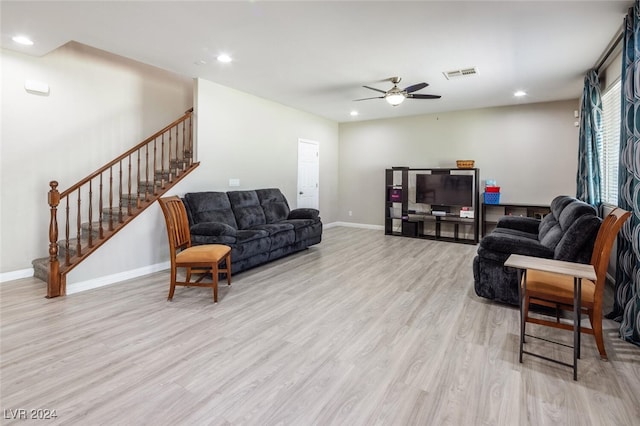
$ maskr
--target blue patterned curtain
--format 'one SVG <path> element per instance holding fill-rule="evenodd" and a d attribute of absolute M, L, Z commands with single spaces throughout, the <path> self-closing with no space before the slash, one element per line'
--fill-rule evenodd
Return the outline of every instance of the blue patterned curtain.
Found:
<path fill-rule="evenodd" d="M 625 19 L 621 89 L 622 95 L 619 176 L 619 193 L 618 206 L 632 212 L 630 219 L 624 224 L 618 242 L 618 252 L 614 306 L 614 310 L 610 316 L 621 321 L 620 332 L 622 338 L 640 346 L 640 18 L 640 1 L 636 0 Z"/>
<path fill-rule="evenodd" d="M 599 163 L 598 148 L 602 142 L 602 104 L 599 77 L 596 70 L 590 70 L 586 75 L 584 81 L 584 87 L 581 102 L 578 160 L 577 185 L 577 193 L 576 198 L 598 207 L 601 203 L 600 187 L 601 183 Z"/>

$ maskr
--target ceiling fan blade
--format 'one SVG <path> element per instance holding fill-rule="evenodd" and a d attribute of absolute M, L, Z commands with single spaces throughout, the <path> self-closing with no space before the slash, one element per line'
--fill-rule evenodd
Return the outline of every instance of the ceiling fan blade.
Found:
<path fill-rule="evenodd" d="M 360 101 L 374 99 L 383 99 L 384 97 L 385 96 L 382 96 L 378 97 L 372 97 L 359 99 L 353 100 L 356 101 Z"/>
<path fill-rule="evenodd" d="M 423 99 L 440 99 L 441 97 L 440 95 L 420 94 L 407 94 L 406 98 Z"/>
<path fill-rule="evenodd" d="M 362 86 L 365 88 L 376 91 L 382 93 L 386 94 L 386 91 L 375 88 L 368 86 Z"/>
<path fill-rule="evenodd" d="M 428 84 L 423 82 L 424 83 L 419 83 L 414 85 L 408 86 L 408 87 L 404 89 L 407 93 L 411 93 L 422 89 L 428 86 Z"/>

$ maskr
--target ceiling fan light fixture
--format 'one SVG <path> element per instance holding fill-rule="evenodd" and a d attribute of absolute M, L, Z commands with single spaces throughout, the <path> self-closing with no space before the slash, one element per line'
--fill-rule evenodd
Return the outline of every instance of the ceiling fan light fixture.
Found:
<path fill-rule="evenodd" d="M 385 100 L 391 105 L 393 106 L 397 106 L 401 104 L 405 99 L 405 95 L 401 92 L 390 92 L 385 96 Z"/>
<path fill-rule="evenodd" d="M 13 37 L 12 36 L 12 40 L 17 43 L 23 45 L 28 46 L 32 46 L 34 43 L 31 39 L 25 36 L 21 35 L 17 35 Z"/>
<path fill-rule="evenodd" d="M 218 55 L 216 59 L 220 62 L 224 63 L 228 63 L 232 62 L 232 58 L 227 54 L 223 53 L 219 55 Z"/>

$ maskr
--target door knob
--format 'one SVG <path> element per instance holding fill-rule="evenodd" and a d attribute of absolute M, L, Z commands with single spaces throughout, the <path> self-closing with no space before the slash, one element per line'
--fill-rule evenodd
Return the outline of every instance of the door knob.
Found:
<path fill-rule="evenodd" d="M 303 195 L 303 192 L 301 191 L 298 193 L 301 195 Z"/>

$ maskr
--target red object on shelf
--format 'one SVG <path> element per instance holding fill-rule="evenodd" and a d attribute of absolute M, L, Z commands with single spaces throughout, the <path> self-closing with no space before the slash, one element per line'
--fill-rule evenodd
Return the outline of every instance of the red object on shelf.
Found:
<path fill-rule="evenodd" d="M 500 187 L 498 186 L 489 186 L 485 187 L 485 192 L 492 193 L 499 193 L 500 191 Z"/>

